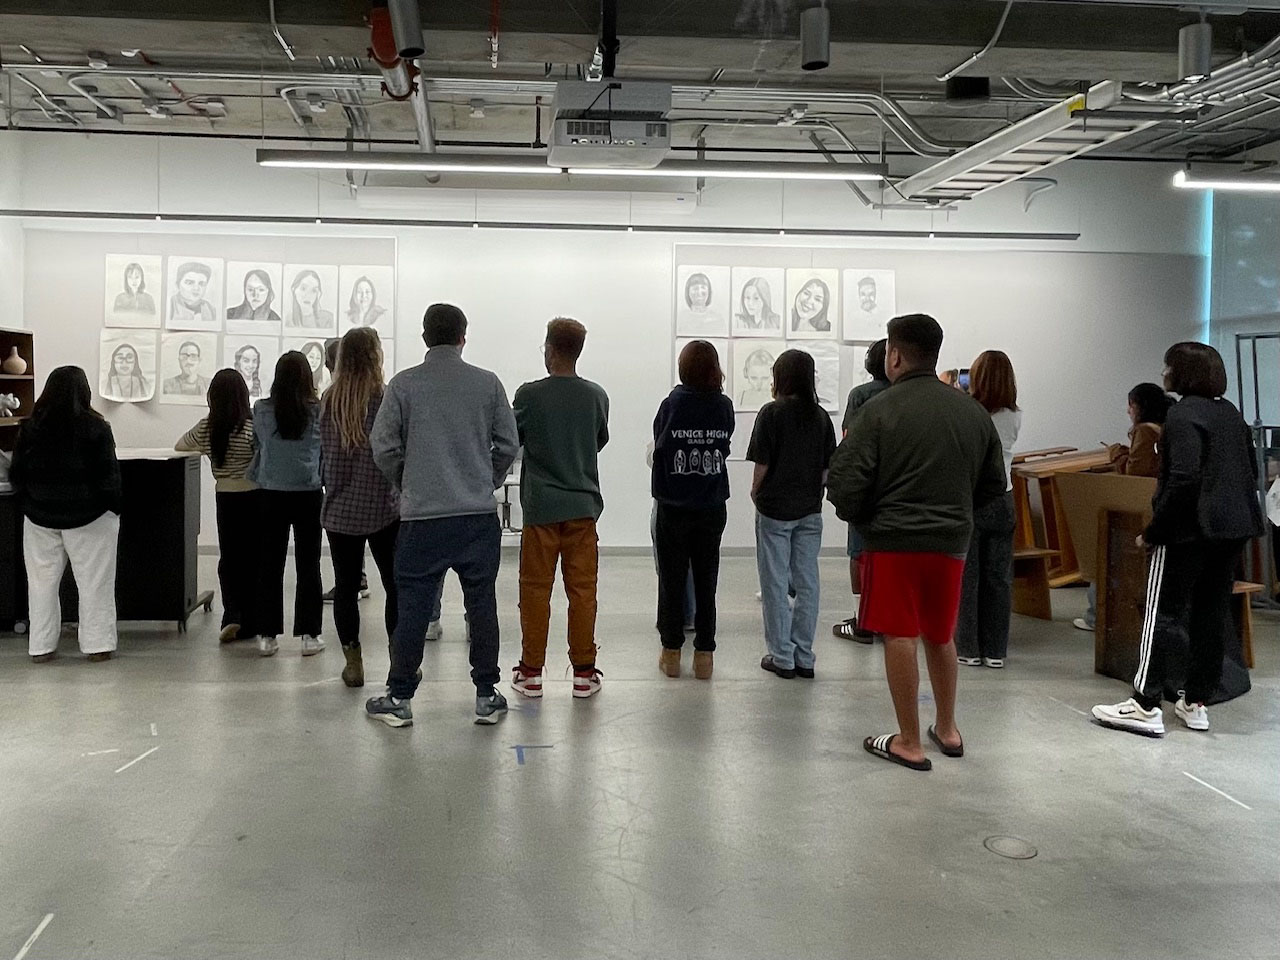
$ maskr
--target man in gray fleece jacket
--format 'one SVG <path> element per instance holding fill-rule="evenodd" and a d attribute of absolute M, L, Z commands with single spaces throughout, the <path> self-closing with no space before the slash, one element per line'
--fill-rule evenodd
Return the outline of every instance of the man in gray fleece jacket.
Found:
<path fill-rule="evenodd" d="M 370 438 L 375 463 L 400 491 L 401 519 L 395 562 L 399 606 L 387 695 L 368 700 L 367 714 L 392 726 L 412 725 L 410 703 L 419 681 L 425 636 L 445 573 L 452 568 L 461 580 L 470 631 L 472 678 L 476 688 L 476 723 L 495 724 L 508 706 L 494 686 L 499 678 L 499 631 L 495 585 L 500 562 L 501 532 L 494 497 L 516 457 L 519 445 L 515 419 L 502 383 L 494 373 L 463 362 L 461 354 L 466 341 L 467 320 L 459 307 L 434 303 L 424 316 L 424 339 L 429 351 L 423 363 L 395 376 L 387 387 Z"/>

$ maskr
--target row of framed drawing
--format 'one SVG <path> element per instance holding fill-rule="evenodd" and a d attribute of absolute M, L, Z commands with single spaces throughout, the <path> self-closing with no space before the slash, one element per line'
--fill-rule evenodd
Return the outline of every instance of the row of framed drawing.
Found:
<path fill-rule="evenodd" d="M 827 411 L 837 412 L 843 400 L 840 394 L 842 352 L 850 353 L 860 373 L 866 347 L 845 347 L 833 342 L 813 341 L 788 343 L 782 340 L 748 339 L 708 339 L 719 354 L 725 375 L 724 393 L 733 400 L 735 412 L 756 412 L 772 399 L 772 367 L 778 355 L 789 348 L 804 351 L 814 357 L 816 385 L 820 405 Z M 686 344 L 697 338 L 681 338 L 676 340 L 675 353 L 677 358 Z"/>
<path fill-rule="evenodd" d="M 237 261 L 202 256 L 111 254 L 105 255 L 104 326 L 111 328 L 163 328 L 167 330 L 259 336 L 332 337 L 354 327 L 374 327 L 385 340 L 394 338 L 394 267 L 383 265 L 324 265 Z"/>
<path fill-rule="evenodd" d="M 276 362 L 283 353 L 292 350 L 301 351 L 310 364 L 318 394 L 328 387 L 331 378 L 324 364 L 326 338 L 290 337 L 285 338 L 183 331 L 161 333 L 139 328 L 119 328 L 100 331 L 99 395 L 106 400 L 125 403 L 144 403 L 156 398 L 163 404 L 205 406 L 207 389 L 214 374 L 224 366 L 237 370 L 245 381 L 252 402 L 269 395 Z M 388 379 L 395 370 L 393 342 L 383 339 L 384 370 Z"/>
<path fill-rule="evenodd" d="M 842 272 L 836 269 L 809 268 L 739 267 L 688 265 L 677 267 L 675 296 L 676 338 L 749 338 L 797 340 L 835 340 L 872 342 L 885 336 L 886 324 L 896 313 L 896 274 L 892 269 L 844 269 L 842 298 L 840 286 Z"/>

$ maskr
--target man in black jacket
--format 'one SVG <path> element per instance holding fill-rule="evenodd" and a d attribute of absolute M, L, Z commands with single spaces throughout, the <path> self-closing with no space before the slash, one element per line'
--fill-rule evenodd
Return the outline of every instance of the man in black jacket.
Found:
<path fill-rule="evenodd" d="M 1169 410 L 1161 440 L 1161 468 L 1153 504 L 1153 518 L 1141 540 L 1151 548 L 1146 615 L 1140 640 L 1139 665 L 1132 697 L 1120 703 L 1094 706 L 1092 715 L 1101 725 L 1158 738 L 1165 734 L 1161 705 L 1166 686 L 1179 682 L 1172 674 L 1184 649 L 1189 652 L 1184 693 L 1175 704 L 1175 715 L 1191 730 L 1208 731 L 1209 723 L 1205 702 L 1214 693 L 1221 678 L 1227 631 L 1233 630 L 1230 608 L 1235 569 L 1246 541 L 1264 533 L 1256 482 L 1258 472 L 1252 435 L 1238 410 L 1222 396 L 1227 388 L 1225 365 L 1213 346 L 1186 341 L 1172 346 L 1165 354 L 1165 388 L 1183 398 Z"/>
<path fill-rule="evenodd" d="M 953 637 L 975 507 L 1004 496 L 1007 484 L 1000 438 L 988 413 L 968 396 L 940 382 L 935 371 L 944 333 L 934 318 L 916 313 L 889 322 L 886 373 L 893 385 L 861 409 L 830 463 L 827 494 L 841 518 L 855 525 L 863 540 L 860 626 L 884 636 L 886 671 L 899 725 L 898 733 L 866 738 L 863 746 L 872 754 L 919 771 L 930 769 L 919 734 L 917 640 L 923 636 L 938 718 L 928 734 L 946 756 L 963 756 L 963 743 L 954 718 L 957 665 Z"/>

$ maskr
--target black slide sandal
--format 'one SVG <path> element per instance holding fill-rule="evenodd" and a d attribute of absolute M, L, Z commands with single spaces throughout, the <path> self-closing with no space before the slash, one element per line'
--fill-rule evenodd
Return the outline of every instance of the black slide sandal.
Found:
<path fill-rule="evenodd" d="M 938 747 L 944 756 L 954 758 L 960 758 L 964 756 L 964 747 L 963 740 L 959 747 L 952 747 L 945 744 L 941 740 L 933 726 L 929 726 L 928 731 L 929 739 Z"/>
<path fill-rule="evenodd" d="M 903 766 L 916 771 L 929 771 L 933 768 L 931 761 L 927 758 L 919 762 L 911 761 L 892 753 L 889 747 L 898 734 L 889 734 L 876 737 L 866 737 L 863 744 L 866 751 L 877 757 Z"/>

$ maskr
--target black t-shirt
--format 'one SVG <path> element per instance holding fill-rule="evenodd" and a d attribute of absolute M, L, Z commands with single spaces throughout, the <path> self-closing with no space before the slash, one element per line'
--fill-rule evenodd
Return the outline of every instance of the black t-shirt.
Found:
<path fill-rule="evenodd" d="M 818 407 L 787 398 L 766 404 L 758 414 L 746 458 L 769 468 L 756 493 L 755 504 L 760 513 L 769 518 L 782 521 L 796 520 L 822 511 L 823 475 L 837 446 L 830 415 Z"/>

